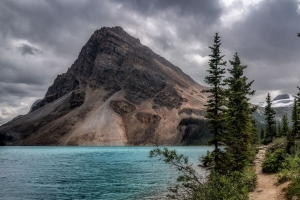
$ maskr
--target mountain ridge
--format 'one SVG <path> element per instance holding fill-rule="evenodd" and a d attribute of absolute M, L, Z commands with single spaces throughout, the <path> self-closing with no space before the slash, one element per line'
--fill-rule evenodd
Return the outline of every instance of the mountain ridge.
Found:
<path fill-rule="evenodd" d="M 180 69 L 162 57 L 156 54 L 149 48 L 141 44 L 139 40 L 131 36 L 120 27 L 104 27 L 94 33 L 81 50 L 78 57 L 66 73 L 57 76 L 54 82 L 49 88 L 42 100 L 33 105 L 31 112 L 24 116 L 0 127 L 0 133 L 6 145 L 136 145 L 159 144 L 181 144 L 183 137 L 186 133 L 177 127 L 182 119 L 188 117 L 203 118 L 205 112 L 204 105 L 208 98 L 200 92 L 206 87 L 201 86 L 188 76 Z"/>

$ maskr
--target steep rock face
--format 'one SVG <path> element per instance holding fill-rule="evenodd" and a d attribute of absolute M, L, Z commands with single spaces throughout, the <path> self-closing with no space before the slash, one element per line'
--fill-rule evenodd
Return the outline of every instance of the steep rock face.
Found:
<path fill-rule="evenodd" d="M 35 104 L 30 113 L 0 127 L 0 138 L 5 138 L 1 142 L 8 145 L 130 145 L 165 144 L 179 144 L 183 137 L 177 127 L 181 119 L 187 117 L 203 118 L 204 112 L 204 105 L 207 99 L 205 95 L 201 94 L 202 87 L 194 81 L 180 69 L 152 51 L 147 47 L 142 45 L 139 40 L 131 36 L 120 27 L 109 28 L 104 27 L 94 33 L 79 53 L 78 58 L 66 73 L 57 76 L 52 86 L 50 86 L 43 99 Z"/>

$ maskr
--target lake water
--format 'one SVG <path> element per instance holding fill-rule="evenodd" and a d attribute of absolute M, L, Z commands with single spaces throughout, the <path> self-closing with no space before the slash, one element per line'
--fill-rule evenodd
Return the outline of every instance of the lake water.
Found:
<path fill-rule="evenodd" d="M 149 151 L 155 147 L 0 147 L 0 199 L 9 200 L 29 199 L 32 200 L 43 199 L 47 200 L 66 199 L 103 199 L 107 200 L 148 199 L 160 199 L 159 196 L 164 195 L 170 186 L 176 182 L 176 178 L 178 174 L 175 169 L 156 158 L 149 158 Z M 212 150 L 212 147 L 203 146 L 187 147 L 168 147 L 188 156 L 191 163 L 199 164 L 198 157 L 205 154 L 207 150 Z"/>

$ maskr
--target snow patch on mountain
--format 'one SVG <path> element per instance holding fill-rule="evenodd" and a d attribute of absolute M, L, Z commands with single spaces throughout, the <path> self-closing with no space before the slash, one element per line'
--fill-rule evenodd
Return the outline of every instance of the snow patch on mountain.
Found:
<path fill-rule="evenodd" d="M 290 94 L 281 94 L 277 96 L 273 99 L 272 104 L 271 108 L 272 107 L 274 108 L 287 107 L 293 107 L 293 103 L 294 103 L 295 96 Z M 260 107 L 266 107 L 267 103 L 265 102 L 261 102 L 254 104 Z"/>

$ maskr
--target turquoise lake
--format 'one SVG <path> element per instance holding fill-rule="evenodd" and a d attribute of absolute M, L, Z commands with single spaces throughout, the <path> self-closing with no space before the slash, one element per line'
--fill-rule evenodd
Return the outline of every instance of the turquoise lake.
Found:
<path fill-rule="evenodd" d="M 81 199 L 127 200 L 140 199 L 160 199 L 164 196 L 170 185 L 176 184 L 177 171 L 173 168 L 157 158 L 149 158 L 149 151 L 156 147 L 0 147 L 0 199 L 9 200 L 29 199 L 32 200 Z M 190 163 L 199 164 L 198 157 L 206 154 L 207 150 L 213 151 L 213 147 L 203 146 L 169 146 L 168 149 L 176 149 L 177 152 L 189 156 Z"/>

